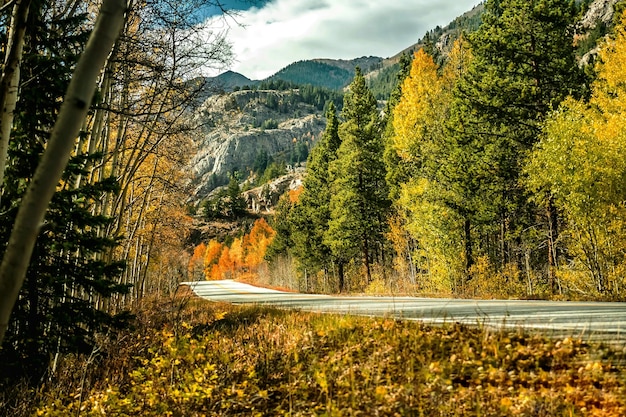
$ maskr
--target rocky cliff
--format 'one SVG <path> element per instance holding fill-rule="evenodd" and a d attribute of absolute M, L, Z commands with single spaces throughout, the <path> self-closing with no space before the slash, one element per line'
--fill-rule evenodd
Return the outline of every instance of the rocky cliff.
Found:
<path fill-rule="evenodd" d="M 195 199 L 200 200 L 210 192 L 217 178 L 225 179 L 233 170 L 245 174 L 250 172 L 256 159 L 260 153 L 265 152 L 276 160 L 289 154 L 297 143 L 304 141 L 309 147 L 313 146 L 325 127 L 325 121 L 320 108 L 306 103 L 299 90 L 273 91 L 240 91 L 208 98 L 194 116 L 196 123 L 204 126 L 197 138 L 198 152 L 192 161 L 192 168 L 196 178 Z"/>
<path fill-rule="evenodd" d="M 303 181 L 305 173 L 305 168 L 296 168 L 287 174 L 271 181 L 268 183 L 242 193 L 247 205 L 248 209 L 255 214 L 264 214 L 271 213 L 282 195 L 286 192 L 296 190 L 303 186 Z"/>

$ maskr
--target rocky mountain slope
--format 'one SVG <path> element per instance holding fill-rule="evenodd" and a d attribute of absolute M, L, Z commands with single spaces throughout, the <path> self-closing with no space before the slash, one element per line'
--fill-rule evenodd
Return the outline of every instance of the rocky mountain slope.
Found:
<path fill-rule="evenodd" d="M 325 127 L 325 120 L 320 108 L 307 103 L 299 90 L 278 91 L 268 90 L 247 90 L 209 97 L 195 115 L 196 122 L 204 126 L 197 139 L 198 152 L 192 160 L 192 168 L 196 177 L 194 195 L 195 199 L 202 199 L 217 184 L 227 182 L 228 175 L 235 171 L 245 174 L 250 172 L 257 157 L 264 152 L 276 159 L 289 153 L 300 142 L 306 143 L 309 147 L 313 145 Z"/>

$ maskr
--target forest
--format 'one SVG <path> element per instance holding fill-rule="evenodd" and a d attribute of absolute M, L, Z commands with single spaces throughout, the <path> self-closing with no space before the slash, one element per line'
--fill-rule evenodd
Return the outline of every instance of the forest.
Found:
<path fill-rule="evenodd" d="M 445 61 L 431 55 L 424 49 L 402 59 L 396 88 L 383 111 L 358 69 L 340 111 L 328 106 L 326 131 L 309 156 L 303 189 L 283 197 L 269 223 L 276 233 L 265 255 L 268 270 L 259 279 L 267 283 L 307 291 L 330 292 L 414 293 L 440 296 L 604 300 L 624 300 L 625 268 L 623 169 L 622 97 L 625 72 L 620 68 L 625 48 L 624 19 L 619 7 L 611 34 L 600 38 L 599 53 L 593 64 L 580 65 L 580 47 L 607 27 L 587 33 L 576 33 L 577 24 L 586 6 L 563 0 L 533 2 L 511 1 L 487 1 L 479 30 L 459 37 Z"/>
<path fill-rule="evenodd" d="M 487 0 L 479 29 L 461 35 L 445 59 L 422 49 L 401 59 L 395 90 L 382 105 L 358 68 L 340 107 L 332 102 L 340 96 L 310 88 L 311 99 L 326 107 L 327 128 L 309 155 L 303 188 L 285 194 L 273 213 L 224 241 L 210 240 L 195 246 L 188 240 L 193 221 L 187 201 L 193 178 L 186 165 L 194 153 L 196 128 L 187 117 L 205 88 L 199 76 L 203 68 L 228 64 L 233 58 L 224 32 L 203 26 L 198 9 L 221 6 L 219 1 L 147 2 L 102 1 L 102 5 L 74 0 L 0 0 L 0 38 L 3 60 L 0 84 L 0 311 L 1 317 L 0 403 L 8 409 L 61 372 L 82 374 L 79 405 L 90 367 L 102 348 L 137 324 L 137 316 L 156 300 L 173 299 L 181 282 L 196 279 L 237 279 L 300 291 L 472 297 L 624 301 L 626 297 L 626 161 L 626 82 L 626 13 L 618 3 L 613 25 L 586 34 L 575 31 L 586 5 L 566 0 Z M 581 64 L 579 50 L 597 37 L 600 52 L 589 64 Z M 108 39 L 110 47 L 99 47 L 99 61 L 84 62 L 83 54 L 93 50 L 94 33 Z M 245 216 L 236 193 L 225 199 L 233 216 Z M 64 157 L 56 157 L 58 137 L 67 137 Z M 48 160 L 68 163 L 57 167 L 59 178 L 46 169 Z M 88 358 L 73 371 L 66 359 Z M 52 185 L 50 193 L 38 191 L 44 179 Z M 82 84 L 85 67 L 93 78 Z"/>

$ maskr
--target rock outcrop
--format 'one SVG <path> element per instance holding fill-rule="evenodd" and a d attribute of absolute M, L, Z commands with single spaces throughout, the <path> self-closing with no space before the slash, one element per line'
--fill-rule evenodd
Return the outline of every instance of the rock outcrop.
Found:
<path fill-rule="evenodd" d="M 211 191 L 211 176 L 224 178 L 231 172 L 249 173 L 258 155 L 263 151 L 275 159 L 285 159 L 299 141 L 307 141 L 309 148 L 313 146 L 325 127 L 325 120 L 321 110 L 314 106 L 305 103 L 298 90 L 282 91 L 242 91 L 210 97 L 205 102 L 195 116 L 195 122 L 204 126 L 196 140 L 199 151 L 192 160 L 192 168 L 196 177 L 195 200 L 201 199 Z"/>
<path fill-rule="evenodd" d="M 610 25 L 613 19 L 614 13 L 614 6 L 620 0 L 595 0 L 590 4 L 589 8 L 581 20 L 580 24 L 582 31 L 589 31 L 594 29 L 597 25 L 601 23 L 606 25 Z"/>
<path fill-rule="evenodd" d="M 576 36 L 583 39 L 590 36 L 590 35 L 599 25 L 603 25 L 605 27 L 609 27 L 612 25 L 615 12 L 614 9 L 619 0 L 594 0 L 591 4 L 579 23 L 576 32 L 577 32 Z M 597 45 L 582 56 L 580 60 L 581 65 L 588 65 L 592 64 L 598 55 L 600 46 Z"/>
<path fill-rule="evenodd" d="M 280 177 L 264 185 L 242 193 L 245 200 L 250 211 L 257 214 L 262 213 L 267 213 L 272 212 L 278 201 L 285 192 L 298 189 L 303 185 L 304 172 L 304 168 L 297 168 L 288 174 Z"/>

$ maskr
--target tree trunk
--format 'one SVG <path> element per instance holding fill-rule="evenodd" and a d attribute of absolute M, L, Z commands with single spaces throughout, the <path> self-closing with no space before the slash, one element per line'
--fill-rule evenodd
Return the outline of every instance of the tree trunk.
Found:
<path fill-rule="evenodd" d="M 29 0 L 17 0 L 13 7 L 13 10 L 7 42 L 8 49 L 4 64 L 4 68 L 0 82 L 0 190 L 2 189 L 3 181 L 11 130 L 13 125 L 14 113 L 18 99 L 18 90 L 20 79 L 20 70 L 29 10 L 31 1 Z"/>
<path fill-rule="evenodd" d="M 368 237 L 366 233 L 365 232 L 362 238 L 363 238 L 363 253 L 364 261 L 366 269 L 366 283 L 368 286 L 371 282 L 371 263 L 370 254 L 369 241 Z"/>
<path fill-rule="evenodd" d="M 556 241 L 558 237 L 558 219 L 556 209 L 551 197 L 548 202 L 547 210 L 546 214 L 548 221 L 548 279 L 550 286 L 551 293 L 555 294 L 556 287 L 555 282 L 556 284 L 555 274 L 558 261 L 556 247 Z"/>
<path fill-rule="evenodd" d="M 8 245 L 0 266 L 0 344 L 1 344 L 9 324 L 11 312 L 19 294 L 36 240 L 47 209 L 72 152 L 81 127 L 88 112 L 98 79 L 112 48 L 118 37 L 123 24 L 126 7 L 126 0 L 104 0 L 101 7 L 94 29 L 77 65 L 46 149 L 23 199 L 18 212 Z"/>
<path fill-rule="evenodd" d="M 345 282 L 344 265 L 342 261 L 338 261 L 338 269 L 339 289 L 340 294 L 344 291 L 345 287 Z"/>
<path fill-rule="evenodd" d="M 470 217 L 466 217 L 464 221 L 465 248 L 466 264 L 466 272 L 469 274 L 470 269 L 474 263 L 472 247 L 471 230 L 471 222 L 469 218 Z"/>

